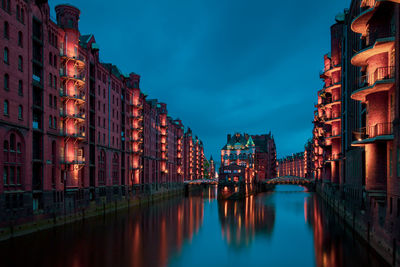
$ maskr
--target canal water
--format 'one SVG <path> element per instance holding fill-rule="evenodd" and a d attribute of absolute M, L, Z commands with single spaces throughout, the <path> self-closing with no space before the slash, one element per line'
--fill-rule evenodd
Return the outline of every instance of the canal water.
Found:
<path fill-rule="evenodd" d="M 40 232 L 0 243 L 0 260 L 3 266 L 35 266 L 48 267 L 69 266 L 76 267 L 99 266 L 325 266 L 385 266 L 384 262 L 350 230 L 343 223 L 315 194 L 307 192 L 300 186 L 283 185 L 277 186 L 274 192 L 252 196 L 240 201 L 220 201 L 216 199 L 217 187 L 209 187 L 188 197 L 174 199 L 139 208 L 95 218 L 50 230 Z"/>

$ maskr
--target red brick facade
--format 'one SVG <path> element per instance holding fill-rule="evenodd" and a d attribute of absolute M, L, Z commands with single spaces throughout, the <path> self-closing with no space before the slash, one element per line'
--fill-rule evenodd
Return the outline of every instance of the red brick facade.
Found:
<path fill-rule="evenodd" d="M 115 65 L 102 63 L 99 57 L 99 49 L 93 35 L 81 35 L 78 26 L 80 11 L 71 5 L 56 6 L 57 22 L 51 21 L 48 1 L 27 1 L 11 0 L 2 2 L 0 8 L 1 42 L 2 60 L 0 64 L 0 78 L 3 92 L 0 97 L 1 112 L 0 117 L 0 140 L 4 149 L 0 156 L 0 171 L 3 178 L 0 183 L 0 222 L 9 219 L 10 214 L 16 218 L 45 213 L 67 213 L 88 206 L 91 201 L 96 203 L 130 197 L 139 194 L 150 193 L 180 187 L 185 179 L 199 179 L 203 177 L 203 160 L 204 154 L 202 142 L 197 138 L 191 139 L 192 145 L 191 150 L 184 149 L 191 129 L 185 135 L 183 123 L 168 116 L 166 104 L 150 99 L 140 91 L 140 76 L 133 73 L 124 77 Z M 191 172 L 185 164 L 189 159 L 192 163 Z"/>
<path fill-rule="evenodd" d="M 276 147 L 272 134 L 262 135 L 252 135 L 236 133 L 233 135 L 227 135 L 227 143 L 221 150 L 221 166 L 219 172 L 219 182 L 231 182 L 248 183 L 261 182 L 276 177 Z"/>

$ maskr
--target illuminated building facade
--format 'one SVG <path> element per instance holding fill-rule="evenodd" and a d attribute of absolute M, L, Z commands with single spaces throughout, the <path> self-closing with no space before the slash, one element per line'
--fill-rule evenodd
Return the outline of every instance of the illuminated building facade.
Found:
<path fill-rule="evenodd" d="M 333 199 L 344 201 L 346 209 L 353 210 L 357 216 L 358 230 L 367 239 L 367 234 L 359 229 L 368 229 L 376 234 L 371 239 L 368 231 L 368 239 L 384 257 L 398 255 L 399 251 L 393 254 L 393 249 L 399 247 L 398 240 L 391 239 L 400 233 L 400 192 L 398 179 L 400 172 L 399 125 L 399 89 L 400 11 L 399 0 L 352 0 L 349 9 L 345 9 L 344 14 L 336 17 L 336 22 L 331 28 L 331 52 L 324 57 L 325 67 L 321 76 L 324 82 L 324 88 L 318 92 L 318 103 L 314 118 L 313 159 L 315 170 L 315 176 L 318 181 L 317 190 Z"/>
<path fill-rule="evenodd" d="M 305 159 L 303 151 L 289 156 L 288 156 L 282 159 L 278 160 L 278 176 L 281 177 L 286 176 L 290 176 L 305 177 Z"/>
<path fill-rule="evenodd" d="M 56 6 L 56 22 L 50 18 L 50 9 L 47 1 L 1 1 L 0 20 L 3 38 L 0 47 L 3 57 L 0 66 L 0 78 L 2 82 L 0 129 L 0 141 L 4 149 L 0 156 L 0 170 L 2 177 L 0 184 L 0 223 L 8 220 L 11 215 L 16 219 L 41 214 L 62 214 L 77 211 L 86 207 L 91 203 L 101 203 L 133 197 L 137 194 L 153 193 L 168 189 L 179 188 L 185 178 L 184 158 L 193 159 L 193 176 L 202 177 L 203 146 L 200 140 L 195 139 L 190 155 L 184 155 L 184 126 L 180 120 L 175 120 L 168 116 L 166 104 L 148 98 L 140 89 L 140 76 L 134 73 L 124 76 L 115 65 L 101 62 L 98 45 L 93 35 L 81 35 L 78 26 L 80 10 L 67 4 Z"/>
<path fill-rule="evenodd" d="M 209 162 L 209 179 L 214 179 L 216 178 L 216 174 L 215 163 L 212 156 L 211 155 Z"/>
<path fill-rule="evenodd" d="M 342 134 L 341 127 L 341 105 L 342 86 L 341 75 L 342 43 L 344 24 L 344 16 L 339 14 L 336 18 L 336 23 L 331 28 L 331 51 L 324 56 L 324 70 L 319 74 L 324 84 L 323 88 L 318 93 L 318 102 L 314 120 L 314 133 L 313 131 L 314 141 L 315 175 L 317 179 L 324 179 L 338 185 L 341 166 L 341 138 Z"/>
<path fill-rule="evenodd" d="M 256 179 L 258 181 L 263 181 L 277 177 L 277 171 L 276 164 L 277 166 L 276 153 L 276 147 L 274 139 L 271 133 L 267 134 L 261 135 L 253 135 L 251 136 L 255 145 L 256 150 L 255 153 L 255 157 Z"/>
<path fill-rule="evenodd" d="M 184 157 L 183 161 L 184 175 L 184 180 L 196 180 L 204 178 L 204 151 L 203 144 L 201 140 L 199 140 L 197 136 L 193 136 L 192 131 L 189 127 L 184 135 L 183 140 L 183 153 Z"/>
<path fill-rule="evenodd" d="M 251 136 L 247 134 L 234 133 L 234 135 L 228 134 L 227 137 L 227 142 L 225 146 L 221 149 L 221 165 L 219 173 L 219 182 L 236 183 L 253 183 L 255 180 L 255 158 L 256 148 Z"/>
<path fill-rule="evenodd" d="M 309 178 L 307 179 L 313 178 L 314 163 L 313 158 L 314 160 L 313 147 L 313 140 L 309 140 L 306 144 L 304 148 L 304 152 L 299 152 L 278 160 L 278 177 L 289 176 L 295 176 L 305 178 Z"/>
<path fill-rule="evenodd" d="M 221 150 L 221 165 L 219 173 L 219 180 L 226 182 L 235 182 L 252 183 L 256 181 L 264 181 L 268 179 L 275 178 L 277 174 L 276 163 L 276 148 L 274 140 L 271 133 L 263 135 L 254 135 L 235 133 L 234 135 L 228 134 L 227 137 L 227 143 Z"/>

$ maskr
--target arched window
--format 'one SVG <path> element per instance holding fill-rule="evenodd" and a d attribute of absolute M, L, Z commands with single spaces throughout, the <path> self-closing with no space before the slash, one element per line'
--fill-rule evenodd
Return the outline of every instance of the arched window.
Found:
<path fill-rule="evenodd" d="M 9 104 L 8 100 L 5 100 L 4 103 L 3 111 L 4 115 L 10 116 L 9 115 Z"/>
<path fill-rule="evenodd" d="M 58 97 L 54 96 L 53 103 L 54 108 L 57 108 L 57 98 Z"/>
<path fill-rule="evenodd" d="M 19 31 L 18 34 L 18 46 L 23 47 L 23 35 L 21 31 Z"/>
<path fill-rule="evenodd" d="M 4 151 L 8 151 L 9 149 L 9 144 L 8 140 L 5 140 L 3 143 L 3 149 Z"/>
<path fill-rule="evenodd" d="M 21 55 L 19 55 L 18 58 L 18 70 L 23 71 L 23 59 Z"/>
<path fill-rule="evenodd" d="M 53 122 L 53 128 L 55 128 L 56 130 L 57 126 L 57 119 L 54 115 Z"/>
<path fill-rule="evenodd" d="M 4 89 L 8 91 L 9 89 L 9 76 L 6 72 L 6 74 L 4 74 Z"/>
<path fill-rule="evenodd" d="M 9 160 L 8 154 L 9 150 L 9 142 L 8 140 L 4 140 L 3 147 L 4 162 L 8 162 Z"/>
<path fill-rule="evenodd" d="M 17 144 L 17 152 L 20 153 L 21 153 L 21 144 L 19 141 Z"/>
<path fill-rule="evenodd" d="M 20 7 L 18 4 L 16 7 L 16 16 L 17 20 L 20 20 Z"/>
<path fill-rule="evenodd" d="M 16 142 L 16 138 L 14 133 L 13 132 L 10 136 L 10 149 L 11 151 L 15 151 Z"/>
<path fill-rule="evenodd" d="M 3 58 L 4 62 L 8 64 L 9 64 L 9 51 L 7 47 L 4 48 Z"/>
<path fill-rule="evenodd" d="M 9 39 L 9 24 L 6 20 L 4 23 L 3 34 L 4 38 Z"/>
<path fill-rule="evenodd" d="M 19 96 L 23 96 L 23 84 L 22 80 L 19 80 L 18 85 L 18 94 Z"/>
<path fill-rule="evenodd" d="M 58 68 L 57 67 L 57 55 L 54 55 L 54 57 L 53 61 L 54 67 Z"/>
<path fill-rule="evenodd" d="M 24 10 L 25 9 L 21 8 L 20 20 L 23 24 L 24 22 Z"/>
<path fill-rule="evenodd" d="M 2 9 L 4 9 L 5 11 L 6 7 L 6 0 L 2 0 Z"/>
<path fill-rule="evenodd" d="M 52 128 L 53 119 L 51 115 L 49 117 L 49 128 Z"/>
<path fill-rule="evenodd" d="M 9 12 L 11 12 L 11 7 L 10 0 L 7 0 L 7 12 L 11 13 Z"/>
<path fill-rule="evenodd" d="M 23 109 L 22 105 L 19 105 L 18 108 L 18 119 L 22 120 L 23 118 Z"/>
<path fill-rule="evenodd" d="M 51 52 L 49 54 L 49 64 L 52 65 L 53 65 L 53 56 Z"/>

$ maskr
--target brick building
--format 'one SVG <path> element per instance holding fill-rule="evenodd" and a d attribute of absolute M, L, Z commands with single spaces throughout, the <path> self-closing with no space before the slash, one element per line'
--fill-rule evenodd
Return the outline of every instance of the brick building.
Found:
<path fill-rule="evenodd" d="M 304 153 L 302 152 L 298 152 L 300 153 L 293 154 L 284 158 L 279 160 L 278 163 L 278 175 L 279 177 L 286 176 L 290 176 L 305 177 L 305 166 Z"/>
<path fill-rule="evenodd" d="M 236 133 L 233 135 L 227 134 L 227 143 L 221 150 L 221 166 L 219 172 L 219 180 L 227 182 L 232 181 L 237 182 L 252 183 L 258 181 L 264 181 L 276 177 L 276 149 L 274 140 L 272 134 L 262 135 L 252 135 Z"/>
<path fill-rule="evenodd" d="M 398 178 L 400 174 L 399 129 L 399 90 L 400 12 L 399 0 L 380 1 L 374 0 L 352 0 L 349 9 L 345 9 L 344 13 L 336 17 L 336 22 L 331 28 L 331 50 L 324 58 L 325 67 L 320 76 L 324 82 L 324 88 L 318 92 L 318 103 L 314 118 L 313 159 L 318 187 L 321 192 L 343 202 L 347 209 L 354 212 L 359 225 L 358 230 L 362 236 L 366 229 L 374 234 L 370 241 L 377 246 L 380 254 L 391 254 L 394 258 L 400 252 L 393 253 L 393 249 L 399 247 L 398 240 L 394 239 L 400 232 L 400 199 Z"/>
<path fill-rule="evenodd" d="M 3 92 L 0 97 L 1 112 L 0 116 L 0 140 L 3 145 L 3 151 L 0 155 L 0 170 L 3 178 L 0 183 L 0 221 L 30 216 L 37 214 L 52 214 L 67 213 L 87 206 L 92 202 L 100 203 L 179 187 L 185 179 L 201 178 L 204 153 L 202 142 L 196 137 L 193 142 L 193 151 L 184 151 L 184 126 L 180 120 L 175 120 L 168 116 L 166 104 L 148 98 L 140 89 L 140 76 L 134 73 L 124 76 L 115 65 L 101 62 L 99 47 L 93 35 L 81 35 L 78 26 L 80 11 L 71 5 L 60 5 L 55 8 L 57 17 L 55 22 L 50 17 L 50 9 L 47 1 L 22 1 L 12 0 L 1 2 L 0 17 L 2 40 L 0 47 L 3 57 L 0 67 L 0 76 Z M 193 159 L 192 173 L 185 171 L 185 159 Z"/>

